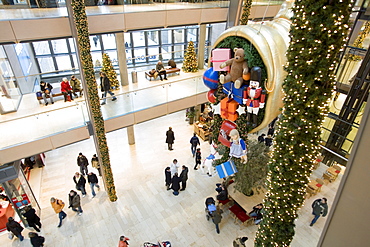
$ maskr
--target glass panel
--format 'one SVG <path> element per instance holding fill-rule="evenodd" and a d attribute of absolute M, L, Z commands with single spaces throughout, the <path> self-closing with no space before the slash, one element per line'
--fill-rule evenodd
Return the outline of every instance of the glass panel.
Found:
<path fill-rule="evenodd" d="M 144 31 L 134 31 L 136 32 L 132 32 L 133 38 L 133 43 L 134 41 L 133 47 L 137 47 L 136 48 L 141 46 L 145 46 L 144 33 Z"/>
<path fill-rule="evenodd" d="M 134 111 L 133 104 L 133 99 L 134 93 L 131 93 L 117 94 L 114 92 L 116 95 L 118 104 L 115 104 L 115 107 L 111 108 L 107 107 L 103 107 L 101 108 L 103 116 L 105 120 L 110 118 L 124 115 L 130 113 Z M 109 97 L 107 100 L 107 106 L 110 102 L 110 98 Z M 110 94 L 106 95 L 109 96 L 109 95 Z"/>
<path fill-rule="evenodd" d="M 117 53 L 116 51 L 107 51 L 106 53 L 108 54 L 112 62 L 113 66 L 116 66 L 114 65 L 118 66 L 118 62 Z"/>
<path fill-rule="evenodd" d="M 145 53 L 145 49 L 143 48 L 139 49 L 135 49 L 134 51 L 135 59 L 135 63 L 139 63 L 146 62 L 146 57 L 145 59 L 146 54 Z"/>
<path fill-rule="evenodd" d="M 172 42 L 172 30 L 168 30 L 164 29 L 165 30 L 161 30 L 162 45 L 163 44 L 171 44 Z"/>
<path fill-rule="evenodd" d="M 36 55 L 44 55 L 51 54 L 50 48 L 48 42 L 49 41 L 42 41 L 38 42 L 32 42 Z"/>
<path fill-rule="evenodd" d="M 23 72 L 23 75 L 26 76 L 25 79 L 27 82 L 27 77 L 31 68 L 32 64 L 27 48 L 27 44 L 17 43 L 19 44 L 14 45 L 15 47 L 16 53 Z"/>
<path fill-rule="evenodd" d="M 116 49 L 116 44 L 115 35 L 113 34 L 103 34 L 105 35 L 100 35 L 102 36 L 104 48 L 105 50 L 110 49 Z"/>
<path fill-rule="evenodd" d="M 101 67 L 102 65 L 102 55 L 100 51 L 98 52 L 93 52 L 91 53 L 94 66 L 95 67 Z"/>
<path fill-rule="evenodd" d="M 41 73 L 45 73 L 52 72 L 56 70 L 53 62 L 52 57 L 43 57 L 41 58 L 37 58 L 37 60 L 39 64 L 41 71 Z"/>
<path fill-rule="evenodd" d="M 53 52 L 56 54 L 64 53 L 68 53 L 67 42 L 66 44 L 66 39 L 59 39 L 57 40 L 51 40 L 51 43 L 53 48 Z"/>
<path fill-rule="evenodd" d="M 67 39 L 69 40 L 69 43 L 72 54 L 73 53 L 75 52 L 75 46 L 74 39 L 72 38 Z"/>
<path fill-rule="evenodd" d="M 174 43 L 183 43 L 184 41 L 184 30 L 182 29 L 177 29 L 175 30 L 174 31 Z"/>
<path fill-rule="evenodd" d="M 124 33 L 125 46 L 126 48 L 131 47 L 130 34 L 131 33 Z"/>
<path fill-rule="evenodd" d="M 184 46 L 182 45 L 175 45 L 174 48 L 175 51 L 174 56 L 175 59 L 183 59 L 184 50 Z"/>
<path fill-rule="evenodd" d="M 159 45 L 159 31 L 147 31 L 148 40 L 148 44 L 149 46 L 152 45 Z"/>
<path fill-rule="evenodd" d="M 62 56 L 57 56 L 55 57 L 56 59 L 57 64 L 58 68 L 59 71 L 64 70 L 71 70 L 72 67 L 71 64 L 70 56 L 68 55 L 64 55 Z"/>
<path fill-rule="evenodd" d="M 149 60 L 150 61 L 158 61 L 159 59 L 159 55 L 158 57 L 159 52 L 158 47 L 150 47 L 152 48 L 148 48 Z M 162 48 L 162 52 L 166 52 L 163 50 Z"/>
<path fill-rule="evenodd" d="M 133 101 L 133 110 L 136 111 L 142 110 L 146 109 L 163 104 L 167 102 L 167 85 L 162 85 L 164 86 L 159 86 L 141 90 L 136 92 L 132 93 Z"/>
<path fill-rule="evenodd" d="M 79 68 L 79 64 L 78 63 L 76 54 L 72 54 L 72 58 L 74 63 L 74 68 L 77 69 Z"/>
<path fill-rule="evenodd" d="M 191 41 L 196 42 L 197 42 L 197 29 L 193 28 L 189 29 L 187 29 L 187 42 Z"/>

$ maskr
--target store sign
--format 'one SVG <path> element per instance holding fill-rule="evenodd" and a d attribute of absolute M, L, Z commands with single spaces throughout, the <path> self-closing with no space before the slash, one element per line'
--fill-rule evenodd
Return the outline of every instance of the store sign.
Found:
<path fill-rule="evenodd" d="M 19 207 L 25 206 L 31 203 L 30 202 L 30 201 L 27 195 L 28 194 L 22 194 L 21 196 L 15 197 L 11 199 L 16 208 L 21 208 Z"/>

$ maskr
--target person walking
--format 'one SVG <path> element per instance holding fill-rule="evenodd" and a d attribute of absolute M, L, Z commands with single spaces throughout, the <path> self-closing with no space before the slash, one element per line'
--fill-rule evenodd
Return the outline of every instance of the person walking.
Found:
<path fill-rule="evenodd" d="M 260 143 L 264 143 L 265 141 L 265 136 L 267 135 L 264 134 L 260 134 L 262 135 L 258 136 L 258 142 Z"/>
<path fill-rule="evenodd" d="M 37 232 L 40 232 L 39 228 L 41 228 L 42 224 L 41 224 L 39 216 L 36 215 L 36 212 L 34 208 L 33 209 L 31 205 L 29 205 L 25 207 L 25 213 L 23 213 L 23 215 L 26 219 L 28 223 L 29 226 L 34 228 Z"/>
<path fill-rule="evenodd" d="M 312 205 L 313 212 L 312 213 L 314 216 L 313 220 L 311 221 L 310 226 L 313 226 L 321 215 L 324 217 L 327 215 L 328 210 L 327 199 L 325 198 L 321 198 L 323 199 L 318 199 L 313 202 Z"/>
<path fill-rule="evenodd" d="M 86 176 L 88 174 L 88 170 L 87 166 L 89 165 L 87 158 L 80 152 L 77 158 L 77 163 L 80 168 L 80 173 L 83 175 L 85 175 L 86 172 Z"/>
<path fill-rule="evenodd" d="M 174 173 L 178 173 L 178 169 L 180 166 L 178 163 L 177 159 L 174 159 L 172 164 L 170 165 L 171 177 L 172 177 L 176 174 Z"/>
<path fill-rule="evenodd" d="M 19 241 L 23 241 L 24 239 L 23 235 L 22 237 L 22 232 L 24 228 L 17 222 L 12 218 L 14 217 L 9 217 L 8 220 L 7 224 L 6 222 L 6 227 L 9 232 L 11 232 L 21 240 Z"/>
<path fill-rule="evenodd" d="M 98 179 L 96 175 L 92 172 L 90 172 L 87 177 L 88 178 L 88 182 L 90 185 L 92 193 L 93 199 L 96 195 L 96 194 L 94 190 L 94 187 L 97 187 L 98 191 L 100 191 L 100 186 L 98 184 Z"/>
<path fill-rule="evenodd" d="M 194 133 L 192 138 L 190 139 L 191 147 L 191 151 L 194 158 L 196 150 L 196 149 L 199 144 L 200 146 L 200 142 L 199 139 L 196 135 L 196 133 Z"/>
<path fill-rule="evenodd" d="M 62 222 L 65 217 L 66 219 L 67 214 L 63 211 L 65 204 L 62 200 L 57 199 L 53 197 L 51 197 L 50 201 L 53 208 L 56 214 L 57 212 L 59 219 L 59 223 L 57 227 L 61 227 L 62 226 Z"/>
<path fill-rule="evenodd" d="M 176 197 L 179 193 L 180 187 L 180 183 L 182 180 L 179 176 L 178 178 L 178 173 L 175 173 L 171 181 L 172 186 L 170 187 L 173 189 L 173 193 Z"/>
<path fill-rule="evenodd" d="M 112 97 L 113 95 L 112 101 L 118 100 L 117 99 L 112 91 L 111 93 L 111 83 L 110 81 L 104 72 L 102 72 L 100 73 L 101 77 L 101 88 L 104 93 L 103 94 L 103 103 L 102 101 L 101 105 L 105 105 L 106 103 L 106 98 L 108 92 Z"/>
<path fill-rule="evenodd" d="M 199 147 L 196 151 L 195 158 L 195 163 L 194 170 L 197 170 L 198 164 L 200 167 L 201 163 L 201 151 Z"/>
<path fill-rule="evenodd" d="M 165 170 L 165 183 L 167 190 L 170 190 L 171 180 L 172 179 L 171 174 L 171 169 L 170 167 L 166 167 Z"/>
<path fill-rule="evenodd" d="M 169 151 L 173 150 L 172 146 L 174 142 L 175 138 L 173 130 L 172 132 L 172 127 L 169 127 L 169 129 L 166 133 L 166 142 L 168 145 L 168 150 L 171 150 Z"/>
<path fill-rule="evenodd" d="M 181 187 L 180 191 L 184 191 L 186 188 L 186 183 L 188 179 L 188 166 L 187 168 L 184 164 L 182 167 L 182 172 L 180 173 L 181 183 Z"/>
<path fill-rule="evenodd" d="M 69 209 L 70 207 L 73 211 L 78 212 L 78 215 L 81 216 L 83 212 L 82 207 L 81 209 L 80 197 L 75 190 L 71 190 L 69 194 Z"/>
<path fill-rule="evenodd" d="M 101 174 L 101 170 L 98 158 L 96 155 L 97 154 L 94 154 L 91 160 L 92 167 L 98 170 L 99 176 L 103 176 Z"/>
<path fill-rule="evenodd" d="M 86 190 L 85 188 L 86 180 L 83 175 L 79 174 L 81 173 L 76 172 L 73 178 L 73 182 L 74 181 L 76 185 L 76 189 L 80 191 L 81 191 L 82 195 L 82 197 L 85 197 L 86 195 Z"/>
<path fill-rule="evenodd" d="M 120 236 L 119 244 L 118 247 L 128 247 L 129 245 L 128 240 L 130 240 L 130 239 L 124 236 Z"/>
<path fill-rule="evenodd" d="M 43 236 L 39 236 L 37 233 L 33 232 L 29 232 L 28 235 L 30 237 L 30 241 L 33 247 L 40 247 L 44 246 L 45 238 Z"/>
<path fill-rule="evenodd" d="M 216 229 L 216 231 L 219 235 L 220 232 L 219 225 L 222 219 L 222 215 L 220 215 L 224 212 L 218 207 L 217 207 L 216 211 L 212 212 L 212 220 L 215 225 Z"/>

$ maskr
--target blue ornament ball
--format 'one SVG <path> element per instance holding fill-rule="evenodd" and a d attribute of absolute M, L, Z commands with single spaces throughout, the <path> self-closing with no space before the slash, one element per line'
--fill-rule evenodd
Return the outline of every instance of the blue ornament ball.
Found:
<path fill-rule="evenodd" d="M 219 77 L 218 72 L 213 70 L 213 67 L 211 67 L 205 71 L 203 75 L 203 79 L 204 83 L 208 88 L 212 89 L 216 89 L 218 88 L 218 84 L 219 80 L 218 79 Z"/>

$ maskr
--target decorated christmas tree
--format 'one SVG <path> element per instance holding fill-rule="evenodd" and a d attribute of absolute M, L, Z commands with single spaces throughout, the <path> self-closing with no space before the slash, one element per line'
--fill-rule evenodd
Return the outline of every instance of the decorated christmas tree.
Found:
<path fill-rule="evenodd" d="M 109 80 L 111 84 L 111 88 L 114 89 L 118 89 L 119 87 L 119 82 L 117 79 L 117 75 L 115 71 L 109 56 L 108 54 L 104 53 L 102 58 L 103 62 L 103 66 L 101 70 L 102 72 L 106 73 L 107 77 Z"/>
<path fill-rule="evenodd" d="M 188 44 L 187 50 L 185 53 L 183 65 L 182 70 L 185 72 L 197 72 L 198 70 L 198 66 L 197 55 L 194 48 L 194 44 L 191 40 Z"/>
<path fill-rule="evenodd" d="M 362 31 L 361 31 L 353 44 L 354 47 L 363 48 L 363 43 L 365 39 L 370 32 L 370 22 L 368 21 L 364 24 L 363 29 Z M 358 61 L 362 60 L 361 56 L 353 54 L 349 54 L 349 59 L 352 61 Z"/>
<path fill-rule="evenodd" d="M 252 5 L 252 0 L 244 0 L 243 4 L 243 8 L 242 15 L 240 21 L 240 25 L 247 25 L 248 23 L 248 19 L 250 14 L 250 10 Z"/>
<path fill-rule="evenodd" d="M 86 92 L 90 101 L 90 106 L 92 114 L 91 119 L 94 127 L 93 128 L 96 134 L 98 148 L 97 152 L 102 162 L 103 177 L 105 185 L 110 201 L 115 202 L 117 199 L 113 176 L 110 164 L 110 158 L 106 138 L 104 124 L 104 120 L 101 112 L 100 103 L 95 76 L 91 54 L 87 17 L 85 10 L 85 5 L 83 0 L 72 0 L 73 16 L 75 21 L 77 32 L 77 44 L 81 52 L 80 57 L 82 65 L 81 71 L 83 72 L 87 87 Z"/>
<path fill-rule="evenodd" d="M 306 187 L 313 168 L 313 162 L 318 155 L 320 141 L 321 125 L 327 113 L 328 102 L 332 94 L 335 78 L 334 73 L 338 54 L 345 42 L 349 26 L 348 22 L 353 2 L 349 0 L 338 1 L 316 0 L 296 0 L 292 10 L 294 14 L 290 31 L 290 45 L 287 51 L 287 64 L 285 68 L 288 74 L 283 84 L 283 89 L 285 93 L 282 116 L 279 122 L 274 142 L 274 151 L 270 161 L 267 179 L 267 191 L 264 201 L 265 214 L 256 235 L 255 246 L 283 247 L 290 245 L 295 233 L 295 222 L 298 216 L 298 211 L 304 203 L 306 192 Z"/>

